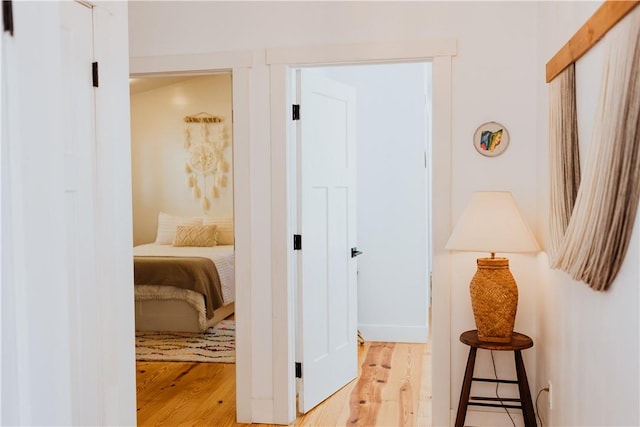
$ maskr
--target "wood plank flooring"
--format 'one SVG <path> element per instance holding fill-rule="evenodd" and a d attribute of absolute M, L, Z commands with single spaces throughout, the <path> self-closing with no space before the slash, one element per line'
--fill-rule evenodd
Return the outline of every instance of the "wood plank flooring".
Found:
<path fill-rule="evenodd" d="M 385 343 L 368 342 L 359 348 L 359 376 L 310 412 L 299 417 L 292 425 L 314 427 L 353 426 L 391 426 L 406 427 L 431 425 L 431 355 L 429 344 Z M 167 362 L 137 362 L 137 401 L 139 426 L 247 426 L 235 423 L 235 364 Z M 264 427 L 272 426 L 265 424 L 252 424 Z"/>

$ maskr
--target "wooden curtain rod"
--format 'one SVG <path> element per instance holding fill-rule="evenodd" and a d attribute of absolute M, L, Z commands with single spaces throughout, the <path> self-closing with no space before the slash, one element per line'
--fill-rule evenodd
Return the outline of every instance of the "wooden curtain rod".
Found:
<path fill-rule="evenodd" d="M 612 28 L 635 7 L 640 4 L 640 0 L 626 1 L 607 0 L 600 7 L 574 35 L 546 64 L 546 82 L 549 83 L 567 67 L 576 61 L 590 49 Z"/>

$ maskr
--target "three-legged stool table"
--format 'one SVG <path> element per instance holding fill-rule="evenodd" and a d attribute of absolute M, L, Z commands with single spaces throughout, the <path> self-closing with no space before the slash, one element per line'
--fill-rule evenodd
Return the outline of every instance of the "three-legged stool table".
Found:
<path fill-rule="evenodd" d="M 482 342 L 478 340 L 477 329 L 460 334 L 460 341 L 470 347 L 456 419 L 455 427 L 463 427 L 468 405 L 494 407 L 522 410 L 526 427 L 537 427 L 534 410 L 521 351 L 534 346 L 531 338 L 525 335 L 514 332 L 511 341 L 507 343 Z M 477 348 L 489 350 L 514 352 L 517 380 L 509 380 L 478 378 L 473 377 Z M 506 398 L 470 396 L 472 381 L 514 384 L 518 384 L 520 398 Z M 520 402 L 520 405 L 512 404 Z"/>

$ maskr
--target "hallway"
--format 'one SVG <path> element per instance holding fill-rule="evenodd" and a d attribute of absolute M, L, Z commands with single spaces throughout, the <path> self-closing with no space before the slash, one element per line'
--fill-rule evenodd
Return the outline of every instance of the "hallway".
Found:
<path fill-rule="evenodd" d="M 293 426 L 323 427 L 336 426 L 431 426 L 431 353 L 430 344 L 386 343 L 368 342 L 359 348 L 359 377 L 305 415 L 297 419 Z M 221 364 L 169 362 L 137 362 L 137 410 L 139 426 L 168 426 L 189 425 L 227 427 L 248 425 L 235 423 L 235 364 Z M 269 427 L 266 423 L 254 426 Z"/>

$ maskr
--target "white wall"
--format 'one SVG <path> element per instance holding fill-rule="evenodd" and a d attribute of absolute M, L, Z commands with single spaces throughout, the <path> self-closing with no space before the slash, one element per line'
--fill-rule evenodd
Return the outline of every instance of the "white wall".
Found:
<path fill-rule="evenodd" d="M 357 222 L 358 248 L 364 252 L 358 259 L 358 327 L 367 341 L 392 341 L 425 342 L 427 338 L 428 279 L 427 266 L 427 221 L 426 204 L 427 192 L 425 163 L 426 133 L 425 63 L 334 67 L 326 68 L 328 76 L 357 88 Z"/>
<path fill-rule="evenodd" d="M 538 368 L 535 384 L 542 389 L 551 380 L 553 393 L 553 410 L 546 409 L 546 395 L 541 406 L 547 425 L 572 426 L 639 425 L 640 379 L 638 337 L 640 333 L 639 304 L 640 262 L 640 233 L 637 219 L 626 258 L 616 279 L 607 292 L 596 292 L 583 283 L 574 281 L 561 271 L 549 270 L 547 257 L 542 254 L 539 261 L 540 277 L 537 310 L 537 324 Z M 548 130 L 548 88 L 544 81 L 544 65 L 593 13 L 600 6 L 600 2 L 541 2 L 538 7 L 539 39 L 538 51 L 540 65 L 537 69 L 538 93 L 538 129 Z M 591 141 L 591 132 L 603 74 L 604 45 L 601 41 L 576 63 L 578 121 L 581 156 L 583 161 Z M 538 172 L 539 180 L 538 235 L 542 242 L 545 238 L 548 198 L 548 134 L 541 131 L 538 138 Z"/>
<path fill-rule="evenodd" d="M 179 216 L 196 216 L 204 213 L 199 200 L 195 198 L 187 184 L 187 176 L 184 167 L 188 154 L 184 147 L 184 116 L 205 112 L 224 118 L 225 135 L 230 144 L 225 153 L 227 161 L 232 165 L 232 129 L 231 74 L 217 74 L 191 78 L 187 80 L 147 91 L 131 94 L 131 137 L 134 244 L 150 243 L 156 239 L 157 219 L 159 211 Z M 221 189 L 219 199 L 208 196 L 211 206 L 207 213 L 214 216 L 228 217 L 233 215 L 233 172 L 230 167 L 227 187 Z"/>
<path fill-rule="evenodd" d="M 269 226 L 269 217 L 287 214 L 271 207 L 270 165 L 259 161 L 270 153 L 269 128 L 270 109 L 268 87 L 269 69 L 263 65 L 264 48 L 454 38 L 458 39 L 458 55 L 453 60 L 452 193 L 453 222 L 460 214 L 473 191 L 484 189 L 512 190 L 528 221 L 533 227 L 536 210 L 536 80 L 539 75 L 535 52 L 537 43 L 536 4 L 526 2 L 224 2 L 130 2 L 130 55 L 135 56 L 172 55 L 210 52 L 253 51 L 255 60 L 252 73 L 251 160 L 252 187 L 251 208 L 262 219 L 256 226 Z M 474 327 L 468 292 L 468 284 L 475 270 L 475 255 L 454 254 L 451 258 L 451 385 L 450 408 L 456 408 L 468 348 L 458 341 L 459 333 Z M 533 256 L 510 256 L 513 273 L 520 285 L 520 303 L 516 326 L 518 330 L 534 337 L 537 264 Z M 511 136 L 511 146 L 499 158 L 486 158 L 479 155 L 472 146 L 472 136 L 477 126 L 489 120 L 499 121 L 507 127 Z M 271 279 L 275 267 L 267 262 L 273 254 L 270 234 L 261 232 L 252 236 L 252 247 L 264 249 L 255 260 L 252 272 L 252 294 L 268 294 L 273 287 Z M 254 402 L 254 421 L 267 420 L 272 416 L 266 409 L 274 395 L 271 373 L 254 368 L 252 398 Z M 279 314 L 263 310 L 263 301 L 254 301 L 253 323 L 255 330 L 254 345 L 272 334 L 272 317 Z M 271 348 L 254 346 L 253 367 L 270 364 Z M 535 359 L 536 347 L 524 353 L 529 375 L 535 377 Z M 509 355 L 498 355 L 498 369 L 510 370 L 513 362 Z M 480 354 L 478 361 L 479 371 L 489 371 L 491 362 L 486 354 Z M 500 413 L 502 422 L 510 423 L 506 415 Z M 434 224 L 446 228 L 451 224 Z"/>

